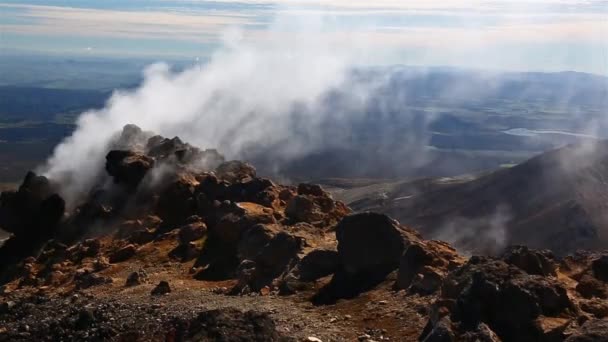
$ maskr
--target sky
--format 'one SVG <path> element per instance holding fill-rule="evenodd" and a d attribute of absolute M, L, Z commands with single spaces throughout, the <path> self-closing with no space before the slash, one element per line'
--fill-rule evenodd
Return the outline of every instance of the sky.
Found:
<path fill-rule="evenodd" d="M 346 0 L 313 1 L 305 0 L 222 0 L 214 1 L 192 0 L 82 0 L 78 1 L 58 0 L 0 0 L 0 53 L 26 52 L 69 56 L 76 55 L 103 57 L 142 57 L 158 59 L 205 59 L 233 35 L 251 44 L 268 39 L 269 33 L 288 40 L 300 39 L 305 35 L 315 35 L 337 46 L 349 46 L 350 51 L 356 51 L 357 63 L 368 65 L 395 65 L 453 66 L 490 69 L 535 71 L 558 71 L 569 70 L 608 75 L 608 0 L 376 0 L 372 1 Z"/>

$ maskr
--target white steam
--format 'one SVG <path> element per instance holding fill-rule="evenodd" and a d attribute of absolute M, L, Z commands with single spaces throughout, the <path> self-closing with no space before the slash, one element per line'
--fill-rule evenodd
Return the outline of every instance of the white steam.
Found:
<path fill-rule="evenodd" d="M 323 38 L 323 29 L 320 21 L 300 23 L 282 23 L 280 19 L 266 31 L 260 32 L 253 43 L 242 38 L 239 31 L 232 30 L 225 34 L 224 44 L 212 56 L 208 64 L 194 66 L 182 72 L 172 72 L 166 64 L 153 64 L 145 70 L 143 84 L 134 91 L 116 91 L 103 109 L 85 112 L 78 119 L 76 132 L 57 147 L 42 172 L 47 176 L 60 184 L 64 196 L 69 204 L 90 188 L 103 168 L 104 158 L 113 136 L 127 124 L 132 124 L 167 137 L 177 136 L 200 148 L 217 148 L 229 158 L 238 158 L 243 150 L 258 146 L 278 146 L 277 157 L 299 154 L 311 149 L 320 140 L 315 137 L 324 121 L 327 110 L 315 110 L 321 103 L 321 96 L 343 83 L 351 64 L 352 51 L 344 47 L 337 48 Z M 301 108 L 298 127 L 303 134 L 293 135 L 294 116 L 286 115 L 296 107 Z M 287 29 L 291 31 L 288 40 L 282 33 Z"/>

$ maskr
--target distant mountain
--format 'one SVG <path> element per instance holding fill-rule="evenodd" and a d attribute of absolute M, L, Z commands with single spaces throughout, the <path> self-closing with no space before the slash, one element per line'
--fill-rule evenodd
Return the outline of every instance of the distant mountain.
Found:
<path fill-rule="evenodd" d="M 561 255 L 581 249 L 605 249 L 608 245 L 608 140 L 595 143 L 572 145 L 540 155 L 512 168 L 506 168 L 484 175 L 472 180 L 462 179 L 424 180 L 383 185 L 367 186 L 366 190 L 351 189 L 338 194 L 337 198 L 344 197 L 355 210 L 373 209 L 387 213 L 403 223 L 419 230 L 428 238 L 440 238 L 454 243 L 464 250 L 498 252 L 501 248 L 511 244 L 522 244 L 535 248 L 548 248 Z"/>

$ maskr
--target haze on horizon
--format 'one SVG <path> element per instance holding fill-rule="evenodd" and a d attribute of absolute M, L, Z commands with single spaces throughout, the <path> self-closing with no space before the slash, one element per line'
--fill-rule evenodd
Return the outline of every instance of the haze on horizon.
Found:
<path fill-rule="evenodd" d="M 608 56 L 608 2 L 601 0 L 532 0 L 500 1 L 464 0 L 440 1 L 435 0 L 415 1 L 382 0 L 373 2 L 337 0 L 314 2 L 298 0 L 238 0 L 204 1 L 191 0 L 75 1 L 57 0 L 29 1 L 1 0 L 0 5 L 0 55 L 29 53 L 65 56 L 123 57 L 143 57 L 151 59 L 206 59 L 227 39 L 237 39 L 254 45 L 265 40 L 321 38 L 337 46 L 347 45 L 357 51 L 357 63 L 363 65 L 384 65 L 401 64 L 427 66 L 443 66 L 526 71 L 578 71 L 606 75 Z M 269 37 L 266 30 L 280 16 L 283 20 L 282 31 L 270 32 L 284 37 Z M 287 24 L 294 21 L 293 30 Z"/>

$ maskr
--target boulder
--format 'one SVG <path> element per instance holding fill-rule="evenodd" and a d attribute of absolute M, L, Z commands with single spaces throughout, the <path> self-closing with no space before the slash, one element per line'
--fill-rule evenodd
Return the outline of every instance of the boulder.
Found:
<path fill-rule="evenodd" d="M 167 294 L 171 292 L 171 289 L 169 283 L 166 281 L 160 281 L 158 285 L 151 291 L 151 295 L 156 296 L 163 295 Z"/>
<path fill-rule="evenodd" d="M 320 221 L 323 219 L 325 215 L 319 206 L 315 202 L 313 199 L 308 196 L 298 195 L 288 201 L 285 211 L 285 214 L 290 218 L 296 222 L 305 222 L 312 223 Z"/>
<path fill-rule="evenodd" d="M 579 300 L 579 305 L 582 311 L 592 314 L 595 318 L 604 318 L 608 317 L 608 301 L 603 300 L 596 298 L 586 300 L 585 299 Z"/>
<path fill-rule="evenodd" d="M 340 259 L 337 251 L 331 250 L 320 249 L 318 250 L 314 250 L 310 252 L 303 257 L 298 265 L 299 279 L 303 281 L 313 281 L 332 274 L 338 270 L 340 266 Z"/>
<path fill-rule="evenodd" d="M 592 261 L 591 268 L 592 266 L 593 275 L 598 279 L 605 282 L 608 282 L 608 254 L 605 254 Z"/>
<path fill-rule="evenodd" d="M 166 186 L 164 190 L 160 193 L 156 209 L 157 214 L 163 222 L 164 226 L 178 226 L 184 223 L 186 219 L 190 217 L 196 213 L 197 205 L 194 195 L 198 182 L 192 177 L 185 175 L 181 175 Z"/>
<path fill-rule="evenodd" d="M 576 291 L 584 298 L 588 299 L 593 297 L 605 299 L 608 298 L 608 288 L 607 284 L 588 274 L 584 274 L 579 281 L 576 287 Z"/>
<path fill-rule="evenodd" d="M 245 162 L 239 161 L 229 161 L 221 164 L 216 168 L 215 172 L 218 178 L 225 180 L 231 183 L 240 182 L 252 179 L 256 177 L 256 172 L 255 168 L 251 165 Z"/>
<path fill-rule="evenodd" d="M 605 319 L 601 320 L 594 319 L 596 320 L 590 320 L 584 323 L 580 329 L 567 338 L 566 337 L 565 342 L 608 342 L 608 320 Z"/>
<path fill-rule="evenodd" d="M 183 226 L 179 230 L 178 237 L 181 244 L 185 244 L 195 240 L 198 240 L 205 236 L 207 231 L 207 227 L 205 223 L 201 221 L 196 221 Z"/>
<path fill-rule="evenodd" d="M 28 239 L 34 240 L 34 237 L 38 237 L 42 240 L 47 239 L 52 236 L 57 225 L 63 216 L 65 209 L 65 202 L 60 196 L 56 194 L 52 186 L 47 178 L 43 176 L 39 176 L 32 172 L 28 172 L 23 182 L 17 191 L 10 191 L 2 192 L 0 196 L 0 228 L 17 236 L 27 236 Z"/>
<path fill-rule="evenodd" d="M 129 259 L 135 255 L 137 250 L 136 246 L 132 244 L 129 244 L 119 249 L 110 255 L 109 260 L 110 263 L 114 263 L 123 262 Z"/>
<path fill-rule="evenodd" d="M 209 233 L 215 238 L 219 239 L 225 245 L 236 247 L 243 233 L 250 228 L 257 224 L 272 224 L 276 223 L 273 214 L 273 210 L 254 203 L 245 202 L 234 205 L 230 213 L 222 217 L 216 225 L 209 229 Z"/>
<path fill-rule="evenodd" d="M 557 266 L 552 252 L 545 250 L 532 250 L 525 246 L 510 246 L 502 256 L 504 261 L 521 269 L 530 274 L 546 276 L 556 276 L 556 270 Z"/>
<path fill-rule="evenodd" d="M 399 270 L 397 280 L 395 284 L 395 289 L 409 289 L 413 292 L 424 294 L 429 294 L 433 293 L 439 289 L 446 274 L 450 271 L 463 264 L 465 259 L 459 255 L 451 246 L 444 242 L 432 241 L 427 241 L 411 242 L 400 259 Z"/>
<path fill-rule="evenodd" d="M 403 230 L 397 222 L 385 215 L 376 213 L 363 213 L 346 216 L 338 224 L 336 228 L 336 236 L 338 243 L 337 249 L 341 263 L 348 274 L 393 270 L 397 268 L 404 250 L 410 243 L 414 237 Z"/>
<path fill-rule="evenodd" d="M 74 281 L 76 285 L 76 288 L 80 289 L 84 289 L 92 287 L 112 283 L 113 281 L 111 278 L 102 276 L 94 273 L 90 270 L 86 269 L 82 269 L 77 271 L 74 277 Z"/>
<path fill-rule="evenodd" d="M 154 159 L 142 153 L 126 150 L 112 150 L 106 156 L 106 170 L 109 175 L 113 177 L 115 183 L 119 184 L 123 184 L 128 188 L 132 190 L 136 188 L 142 180 L 148 171 L 154 167 Z"/>
<path fill-rule="evenodd" d="M 147 274 L 142 270 L 134 272 L 133 272 L 127 277 L 125 285 L 127 287 L 131 287 L 140 285 L 145 282 L 147 281 Z"/>
<path fill-rule="evenodd" d="M 456 304 L 452 312 L 452 319 L 460 324 L 461 329 L 468 332 L 474 329 L 481 323 L 486 323 L 502 340 L 523 341 L 529 341 L 538 340 L 557 332 L 550 327 L 557 329 L 552 323 L 558 322 L 552 318 L 573 319 L 576 315 L 576 307 L 569 297 L 566 289 L 553 278 L 527 274 L 518 268 L 507 264 L 502 261 L 485 258 L 473 257 L 467 264 L 450 274 L 443 285 L 442 295 L 449 297 L 454 296 Z"/>

